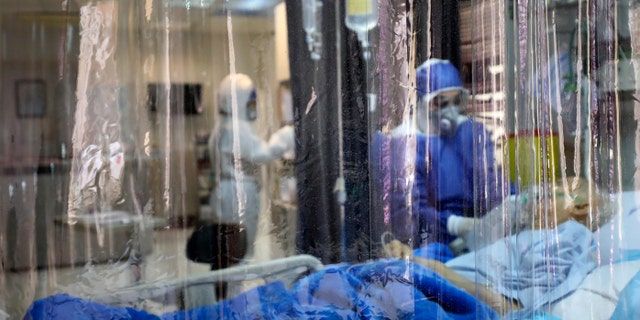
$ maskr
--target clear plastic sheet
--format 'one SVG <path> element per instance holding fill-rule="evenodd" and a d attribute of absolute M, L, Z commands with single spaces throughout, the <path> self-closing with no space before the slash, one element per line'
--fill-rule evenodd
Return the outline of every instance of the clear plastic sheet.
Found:
<path fill-rule="evenodd" d="M 632 319 L 639 313 L 640 257 L 638 86 L 640 38 L 640 4 L 630 0 L 411 0 L 262 0 L 66 0 L 62 1 L 0 0 L 0 315 L 0 319 L 64 319 L 87 318 L 140 319 L 307 319 L 311 318 L 422 319 Z"/>

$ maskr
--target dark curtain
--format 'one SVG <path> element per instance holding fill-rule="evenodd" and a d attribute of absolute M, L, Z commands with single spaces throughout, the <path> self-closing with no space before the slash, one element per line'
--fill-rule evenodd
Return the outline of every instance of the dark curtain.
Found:
<path fill-rule="evenodd" d="M 317 62 L 310 58 L 303 27 L 301 4 L 299 0 L 286 0 L 289 52 L 296 135 L 296 174 L 298 186 L 298 201 L 297 252 L 317 256 L 324 264 L 342 261 L 359 262 L 378 257 L 379 253 L 380 235 L 384 228 L 383 220 L 371 206 L 369 164 L 369 148 L 370 134 L 378 127 L 378 123 L 372 125 L 368 110 L 367 93 L 375 93 L 386 102 L 379 79 L 383 75 L 375 64 L 385 57 L 377 52 L 381 32 L 393 32 L 392 27 L 381 31 L 376 28 L 369 33 L 372 46 L 371 59 L 367 63 L 363 60 L 360 45 L 355 34 L 344 26 L 344 1 L 330 1 L 324 0 L 322 8 L 322 58 Z M 435 0 L 415 0 L 415 21 L 418 30 L 417 63 L 426 60 L 426 32 L 437 35 L 432 44 L 435 56 L 452 60 L 456 65 L 460 66 L 458 14 L 457 1 Z M 345 179 L 346 201 L 343 205 L 338 202 L 335 186 L 342 170 Z M 391 15 L 393 10 L 408 8 L 411 2 L 395 1 L 393 5 L 380 6 L 386 11 L 380 13 L 381 17 Z M 431 15 L 433 30 L 427 30 L 421 26 L 426 26 L 427 5 L 438 6 L 439 10 L 433 10 Z M 340 134 L 342 134 L 343 152 L 340 159 Z M 375 110 L 382 110 L 389 106 L 377 106 Z M 381 69 L 393 70 L 387 66 Z"/>
<path fill-rule="evenodd" d="M 345 41 L 343 47 L 342 96 L 343 106 L 342 115 L 343 119 L 344 169 L 345 183 L 347 194 L 347 201 L 345 205 L 344 234 L 346 262 L 362 262 L 377 257 L 376 245 L 378 238 L 376 230 L 377 222 L 370 209 L 369 149 L 369 134 L 370 124 L 369 107 L 367 93 L 376 92 L 377 84 L 377 73 L 375 65 L 377 28 L 369 33 L 371 45 L 371 57 L 368 61 L 364 61 L 356 34 L 348 31 L 343 25 L 342 32 Z M 345 21 L 341 16 L 340 21 Z"/>
<path fill-rule="evenodd" d="M 461 71 L 460 38 L 460 33 L 459 20 L 460 16 L 459 7 L 459 0 L 415 0 L 414 3 L 416 10 L 414 19 L 418 28 L 416 29 L 417 43 L 416 53 L 417 59 L 416 63 L 420 64 L 430 58 L 437 58 L 450 60 Z M 431 57 L 427 56 L 428 48 L 427 37 L 430 33 L 432 38 L 431 49 Z M 427 29 L 427 24 L 430 18 L 430 22 L 431 30 Z"/>
<path fill-rule="evenodd" d="M 337 11 L 335 1 L 324 1 L 322 8 L 322 58 L 318 61 L 311 60 L 305 39 L 300 0 L 286 0 L 290 58 L 291 84 L 296 134 L 296 175 L 298 183 L 298 206 L 297 251 L 319 257 L 323 263 L 332 263 L 359 256 L 352 248 L 357 246 L 359 236 L 368 232 L 358 227 L 370 225 L 357 215 L 361 212 L 368 212 L 368 147 L 365 84 L 363 64 L 356 37 L 344 27 L 343 6 Z M 334 189 L 342 167 L 347 195 L 344 207 L 339 203 Z M 339 155 L 340 132 L 344 143 L 342 164 Z M 339 102 L 342 103 L 342 128 L 339 123 Z M 338 31 L 341 43 L 337 44 Z"/>

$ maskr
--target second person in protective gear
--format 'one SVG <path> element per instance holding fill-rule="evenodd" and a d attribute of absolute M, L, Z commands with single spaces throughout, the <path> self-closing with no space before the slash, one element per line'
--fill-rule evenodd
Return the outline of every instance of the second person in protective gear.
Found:
<path fill-rule="evenodd" d="M 256 89 L 249 76 L 242 74 L 230 74 L 223 79 L 219 87 L 218 98 L 220 121 L 211 133 L 209 144 L 209 149 L 216 181 L 215 186 L 210 198 L 210 204 L 214 213 L 213 222 L 238 223 L 246 228 L 247 241 L 248 247 L 244 260 L 253 259 L 260 211 L 260 195 L 261 187 L 259 171 L 260 166 L 280 158 L 285 152 L 294 148 L 294 129 L 291 125 L 283 127 L 276 132 L 266 141 L 259 137 L 251 122 L 258 117 L 256 106 Z"/>

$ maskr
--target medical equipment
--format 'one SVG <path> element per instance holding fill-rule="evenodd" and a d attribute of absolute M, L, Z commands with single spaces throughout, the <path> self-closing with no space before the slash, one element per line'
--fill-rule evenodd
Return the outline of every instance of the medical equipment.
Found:
<path fill-rule="evenodd" d="M 322 46 L 322 35 L 320 31 L 322 24 L 322 8 L 323 2 L 320 0 L 302 0 L 303 21 L 304 29 L 306 33 L 305 41 L 307 42 L 311 57 L 312 60 L 316 61 L 321 58 Z"/>
<path fill-rule="evenodd" d="M 89 296 L 87 300 L 113 306 L 139 307 L 147 300 L 160 301 L 165 305 L 171 302 L 175 304 L 185 303 L 179 299 L 190 289 L 201 286 L 211 286 L 222 281 L 230 283 L 234 282 L 263 281 L 260 284 L 276 281 L 281 281 L 289 288 L 297 279 L 306 274 L 323 269 L 323 265 L 317 258 L 307 255 L 298 255 L 255 264 L 239 265 L 224 269 L 217 270 L 195 275 L 182 279 L 181 278 L 147 283 L 118 290 Z M 217 301 L 208 301 L 209 304 L 213 304 Z"/>
<path fill-rule="evenodd" d="M 361 44 L 363 52 L 363 57 L 366 61 L 371 57 L 370 49 L 370 43 L 368 37 L 368 32 L 374 28 L 377 24 L 378 15 L 377 0 L 348 0 L 346 3 L 346 14 L 345 23 L 346 27 L 355 32 Z"/>
<path fill-rule="evenodd" d="M 489 319 L 498 319 L 497 313 L 471 295 L 451 283 L 431 269 L 418 264 L 400 259 L 384 259 L 355 265 L 343 264 L 331 265 L 299 279 L 288 289 L 281 281 L 271 282 L 244 292 L 230 299 L 184 310 L 162 312 L 161 319 L 233 318 L 238 319 L 307 319 L 318 316 L 334 319 L 363 318 L 371 319 L 388 318 L 394 319 L 407 318 L 423 319 L 434 314 L 448 315 L 453 318 L 468 319 L 476 318 Z M 174 288 L 175 284 L 171 283 L 166 287 L 153 286 L 86 299 L 60 294 L 36 301 L 29 310 L 25 319 L 63 319 L 70 317 L 97 317 L 139 319 L 158 319 L 155 315 L 143 310 L 126 307 L 127 303 L 139 301 L 141 297 L 163 297 L 167 288 Z M 280 264 L 269 263 L 256 269 L 228 272 L 223 276 L 232 276 L 228 273 L 243 275 L 252 271 L 264 272 L 276 268 Z M 210 274 L 189 282 L 194 285 L 207 284 L 215 280 Z M 307 268 L 321 267 L 316 260 L 303 257 L 307 262 L 293 264 Z M 300 259 L 299 256 L 284 259 Z"/>
<path fill-rule="evenodd" d="M 434 124 L 439 127 L 439 132 L 446 136 L 453 136 L 457 130 L 458 125 L 468 118 L 465 118 L 461 113 L 460 106 L 454 104 L 438 109 L 430 111 L 430 117 Z"/>

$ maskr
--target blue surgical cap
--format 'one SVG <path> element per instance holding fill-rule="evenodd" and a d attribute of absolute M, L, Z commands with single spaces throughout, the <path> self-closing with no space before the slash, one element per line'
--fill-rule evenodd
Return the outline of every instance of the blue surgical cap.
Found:
<path fill-rule="evenodd" d="M 429 100 L 442 91 L 455 90 L 457 89 L 464 90 L 458 71 L 454 65 L 450 61 L 437 59 L 429 59 L 418 67 L 416 71 L 416 84 L 419 99 L 424 99 Z"/>

